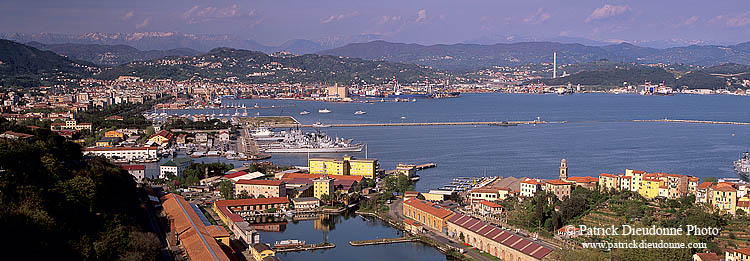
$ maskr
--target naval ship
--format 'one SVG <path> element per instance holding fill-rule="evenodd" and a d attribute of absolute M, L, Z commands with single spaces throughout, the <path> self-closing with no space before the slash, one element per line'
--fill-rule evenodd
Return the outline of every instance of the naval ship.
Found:
<path fill-rule="evenodd" d="M 266 153 L 331 153 L 358 152 L 362 151 L 363 145 L 358 143 L 353 143 L 353 139 L 346 139 L 337 137 L 333 138 L 322 132 L 315 132 L 305 133 L 298 129 L 277 133 L 271 137 L 276 137 L 279 141 L 275 142 L 258 144 L 259 148 Z"/>

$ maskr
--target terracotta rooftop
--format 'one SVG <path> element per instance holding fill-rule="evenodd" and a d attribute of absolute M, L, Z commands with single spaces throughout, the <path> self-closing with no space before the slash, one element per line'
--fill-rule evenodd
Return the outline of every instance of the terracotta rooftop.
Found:
<path fill-rule="evenodd" d="M 210 234 L 205 226 L 193 209 L 183 197 L 170 193 L 162 198 L 162 205 L 165 212 L 171 220 L 175 231 L 181 243 L 191 260 L 230 260 L 217 242 Z"/>
<path fill-rule="evenodd" d="M 121 165 L 121 169 L 122 168 L 129 171 L 130 170 L 145 170 L 145 165 Z"/>
<path fill-rule="evenodd" d="M 555 180 L 550 180 L 545 183 L 547 183 L 553 185 L 571 185 L 570 183 L 557 179 Z"/>
<path fill-rule="evenodd" d="M 483 200 L 478 203 L 492 208 L 502 208 L 502 205 L 500 205 L 496 203 L 484 200 Z"/>
<path fill-rule="evenodd" d="M 750 248 L 743 248 L 739 249 L 735 249 L 729 250 L 726 252 L 736 252 L 745 255 L 750 256 Z"/>
<path fill-rule="evenodd" d="M 453 214 L 453 212 L 449 210 L 442 208 L 435 204 L 428 201 L 422 200 L 415 198 L 413 198 L 403 202 L 403 204 L 411 206 L 415 208 L 423 211 L 438 218 L 443 219 Z"/>
<path fill-rule="evenodd" d="M 712 186 L 714 184 L 711 182 L 704 182 L 700 184 L 699 184 L 697 188 L 700 189 L 706 189 Z"/>
<path fill-rule="evenodd" d="M 448 219 L 448 222 L 481 235 L 486 238 L 494 241 L 532 257 L 539 259 L 543 258 L 553 251 L 552 249 L 539 244 L 527 239 L 501 229 L 472 217 L 461 214 L 457 214 Z"/>
<path fill-rule="evenodd" d="M 602 177 L 601 176 L 612 178 L 617 178 L 617 176 L 612 174 L 604 173 L 602 173 L 598 176 Z"/>
<path fill-rule="evenodd" d="M 283 184 L 283 181 L 277 180 L 252 180 L 242 179 L 238 181 L 237 180 L 236 184 L 251 185 L 274 186 L 279 186 Z"/>
<path fill-rule="evenodd" d="M 569 181 L 573 181 L 577 183 L 585 183 L 598 182 L 599 178 L 591 177 L 592 176 L 587 176 L 585 177 L 569 177 L 568 179 Z M 617 176 L 612 175 L 615 177 Z"/>

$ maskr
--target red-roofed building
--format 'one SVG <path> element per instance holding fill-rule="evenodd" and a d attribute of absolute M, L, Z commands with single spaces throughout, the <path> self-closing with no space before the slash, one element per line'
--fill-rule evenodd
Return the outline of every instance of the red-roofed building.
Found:
<path fill-rule="evenodd" d="M 490 215 L 498 215 L 502 214 L 503 206 L 494 202 L 486 201 L 479 201 L 477 202 L 472 203 L 472 209 L 475 213 L 483 216 Z"/>
<path fill-rule="evenodd" d="M 151 142 L 160 146 L 164 146 L 168 144 L 172 139 L 173 135 L 170 131 L 162 130 L 157 133 L 153 134 L 150 136 L 148 141 Z"/>
<path fill-rule="evenodd" d="M 167 240 L 170 246 L 179 246 L 183 248 L 191 260 L 230 260 L 221 247 L 218 241 L 212 235 L 194 210 L 186 200 L 180 196 L 173 194 L 168 194 L 161 198 L 163 209 L 169 220 L 169 228 L 167 232 Z"/>
<path fill-rule="evenodd" d="M 143 179 L 145 176 L 145 165 L 121 165 L 121 167 L 134 177 L 135 180 L 140 183 Z"/>
<path fill-rule="evenodd" d="M 462 240 L 466 243 L 480 250 L 503 260 L 541 260 L 548 256 L 553 250 L 551 247 L 547 247 L 524 237 L 504 230 L 470 216 L 459 214 L 455 214 L 447 220 L 447 231 L 449 236 L 457 240 Z"/>
<path fill-rule="evenodd" d="M 725 261 L 745 261 L 750 260 L 750 248 L 743 248 L 739 249 L 731 249 L 726 251 L 725 254 Z"/>
<path fill-rule="evenodd" d="M 418 234 L 424 232 L 424 227 L 418 222 L 414 220 L 407 218 L 403 220 L 404 224 L 404 229 L 408 232 L 412 233 L 413 234 Z"/>
<path fill-rule="evenodd" d="M 601 173 L 599 176 L 598 183 L 600 191 L 605 191 L 610 190 L 619 191 L 621 187 L 621 184 L 620 177 L 616 175 L 605 173 Z"/>
<path fill-rule="evenodd" d="M 563 200 L 565 198 L 570 197 L 570 194 L 572 190 L 572 184 L 559 179 L 557 180 L 550 180 L 545 183 L 545 190 L 549 193 L 553 193 L 559 200 Z"/>
<path fill-rule="evenodd" d="M 584 188 L 592 190 L 596 189 L 599 178 L 591 177 L 592 176 L 581 177 L 577 177 L 573 176 L 575 177 L 568 177 L 565 181 L 570 183 L 574 183 L 574 186 L 580 186 Z"/>
<path fill-rule="evenodd" d="M 410 199 L 403 202 L 403 212 L 404 216 L 411 218 L 422 224 L 429 229 L 442 232 L 445 227 L 447 219 L 454 214 L 452 211 L 441 207 L 431 202 L 414 198 L 416 199 Z"/>
<path fill-rule="evenodd" d="M 523 197 L 534 197 L 537 191 L 542 190 L 542 187 L 543 183 L 539 180 L 528 178 L 524 178 L 520 183 L 520 195 Z"/>
<path fill-rule="evenodd" d="M 256 198 L 262 196 L 267 198 L 280 197 L 286 197 L 286 187 L 284 181 L 274 180 L 251 180 L 241 179 L 235 183 L 235 194 L 242 194 L 244 193 L 251 197 Z"/>

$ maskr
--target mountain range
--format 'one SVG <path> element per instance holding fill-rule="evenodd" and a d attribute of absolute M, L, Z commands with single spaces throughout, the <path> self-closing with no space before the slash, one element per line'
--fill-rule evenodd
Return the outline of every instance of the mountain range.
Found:
<path fill-rule="evenodd" d="M 136 61 L 142 61 L 160 58 L 170 56 L 192 56 L 200 54 L 202 52 L 187 48 L 181 48 L 165 50 L 156 50 L 142 51 L 133 47 L 125 45 L 78 44 L 73 44 L 69 43 L 61 44 L 44 44 L 37 42 L 29 42 L 25 44 L 44 51 L 51 51 L 74 60 L 91 62 L 99 65 L 110 66 L 118 65 Z"/>
<path fill-rule="evenodd" d="M 459 71 L 467 71 L 496 66 L 513 66 L 530 63 L 551 63 L 553 59 L 553 53 L 557 52 L 557 64 L 571 64 L 589 62 L 605 59 L 620 62 L 657 63 L 673 64 L 677 63 L 709 66 L 730 63 L 750 64 L 750 42 L 727 46 L 709 45 L 697 45 L 661 49 L 637 46 L 632 44 L 624 43 L 602 46 L 590 46 L 574 43 L 541 42 L 501 43 L 490 45 L 471 44 L 433 45 L 405 44 L 380 41 L 375 41 L 366 43 L 355 43 L 333 49 L 317 52 L 320 54 L 351 57 L 373 60 L 380 60 L 418 64 L 446 70 Z"/>
<path fill-rule="evenodd" d="M 39 33 L 0 33 L 0 38 L 24 43 L 35 42 L 46 44 L 87 44 L 110 45 L 127 45 L 142 50 L 165 50 L 187 48 L 204 52 L 220 47 L 226 47 L 271 53 L 281 51 L 287 51 L 297 54 L 314 53 L 323 50 L 339 47 L 350 43 L 365 42 L 381 39 L 379 35 L 366 34 L 351 36 L 335 36 L 325 37 L 313 40 L 295 39 L 287 41 L 277 46 L 265 45 L 258 42 L 233 35 L 225 34 L 212 35 L 208 34 L 192 34 L 176 32 L 146 32 L 124 33 L 107 33 L 91 32 L 93 33 L 73 34 Z"/>
<path fill-rule="evenodd" d="M 39 86 L 42 82 L 53 81 L 56 75 L 64 74 L 81 76 L 90 74 L 96 66 L 87 62 L 75 61 L 58 55 L 51 51 L 43 51 L 33 47 L 7 40 L 0 40 L 0 86 L 7 86 L 13 85 L 18 86 Z"/>

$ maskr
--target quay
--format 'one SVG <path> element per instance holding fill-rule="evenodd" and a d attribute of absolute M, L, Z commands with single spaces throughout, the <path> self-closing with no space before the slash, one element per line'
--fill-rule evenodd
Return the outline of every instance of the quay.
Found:
<path fill-rule="evenodd" d="M 675 120 L 665 119 L 662 119 L 658 120 L 633 120 L 633 122 L 663 122 L 684 123 L 689 123 L 710 124 L 716 124 L 735 125 L 750 125 L 750 122 L 738 122 L 716 121 L 694 120 Z"/>
<path fill-rule="evenodd" d="M 412 242 L 419 241 L 419 239 L 414 237 L 402 237 L 398 238 L 378 239 L 373 240 L 351 241 L 348 243 L 352 246 L 364 246 L 373 245 L 388 244 L 397 243 Z"/>
<path fill-rule="evenodd" d="M 299 247 L 278 248 L 274 249 L 277 253 L 280 252 L 292 252 L 307 251 L 311 251 L 318 250 L 335 248 L 335 244 L 331 243 L 322 243 L 318 244 L 311 244 Z"/>
<path fill-rule="evenodd" d="M 416 170 L 421 170 L 429 168 L 433 168 L 436 167 L 436 163 L 428 163 L 426 164 L 417 165 L 416 168 L 415 166 Z"/>
<path fill-rule="evenodd" d="M 476 125 L 499 126 L 514 126 L 524 124 L 542 124 L 563 123 L 561 122 L 533 121 L 492 121 L 488 122 L 408 122 L 386 123 L 371 123 L 349 124 L 326 124 L 327 126 L 334 127 L 362 127 L 405 126 L 435 126 L 468 125 Z M 301 125 L 301 127 L 314 127 L 316 126 L 310 125 Z"/>

